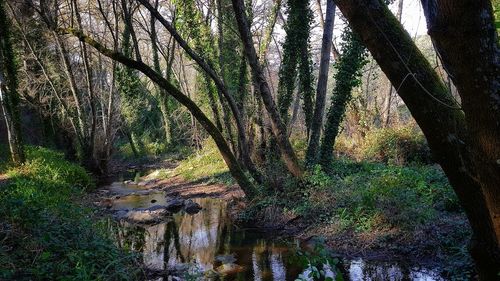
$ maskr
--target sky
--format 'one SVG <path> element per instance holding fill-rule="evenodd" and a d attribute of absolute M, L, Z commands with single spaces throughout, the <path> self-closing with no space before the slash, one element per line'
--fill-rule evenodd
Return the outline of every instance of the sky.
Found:
<path fill-rule="evenodd" d="M 404 26 L 412 36 L 418 35 L 422 35 L 427 33 L 426 23 L 421 4 L 420 0 L 405 0 L 404 2 L 403 9 L 402 22 Z M 397 8 L 397 4 L 391 5 L 391 10 L 395 11 Z"/>

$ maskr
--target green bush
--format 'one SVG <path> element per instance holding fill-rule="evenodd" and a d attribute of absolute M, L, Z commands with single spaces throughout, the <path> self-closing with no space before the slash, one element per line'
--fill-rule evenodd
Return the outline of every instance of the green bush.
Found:
<path fill-rule="evenodd" d="M 423 135 L 419 130 L 409 127 L 402 127 L 400 128 L 388 128 L 376 129 L 369 132 L 359 150 L 360 158 L 367 160 L 373 160 L 391 164 L 403 165 L 414 162 L 421 163 L 432 163 L 430 151 Z"/>
<path fill-rule="evenodd" d="M 440 211 L 455 212 L 460 211 L 458 200 L 442 171 L 437 166 L 421 165 L 403 167 L 371 162 L 355 162 L 346 158 L 337 158 L 328 171 L 334 171 L 333 175 L 326 173 L 317 165 L 311 171 L 307 173 L 303 183 L 275 194 L 262 194 L 263 198 L 258 198 L 255 209 L 260 210 L 265 209 L 267 203 L 280 206 L 301 216 L 310 222 L 326 222 L 335 221 L 339 222 L 346 228 L 354 228 L 358 231 L 369 231 L 374 227 L 398 227 L 410 231 L 432 221 Z M 256 210 L 252 210 L 253 206 L 247 211 L 246 217 L 253 217 Z"/>
<path fill-rule="evenodd" d="M 22 167 L 11 169 L 8 173 L 8 183 L 0 188 L 0 239 L 2 243 L 0 250 L 0 279 L 5 280 L 118 280 L 135 279 L 138 274 L 135 257 L 118 249 L 107 235 L 105 229 L 92 220 L 90 211 L 74 202 L 84 195 L 84 191 L 94 187 L 93 181 L 83 168 L 65 160 L 62 153 L 39 147 L 27 147 L 27 161 Z"/>

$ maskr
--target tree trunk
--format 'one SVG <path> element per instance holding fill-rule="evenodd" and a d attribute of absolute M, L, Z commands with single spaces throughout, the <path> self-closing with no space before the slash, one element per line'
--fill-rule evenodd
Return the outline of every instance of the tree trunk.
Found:
<path fill-rule="evenodd" d="M 289 137 L 291 136 L 294 124 L 297 119 L 299 111 L 300 105 L 300 93 L 298 90 L 295 94 L 295 95 L 292 108 L 292 115 L 290 121 L 288 125 L 288 133 Z"/>
<path fill-rule="evenodd" d="M 63 63 L 64 71 L 68 79 L 70 91 L 71 91 L 75 105 L 76 111 L 77 124 L 78 132 L 77 137 L 79 142 L 83 146 L 86 141 L 86 124 L 84 115 L 82 107 L 83 107 L 80 95 L 79 95 L 76 83 L 75 78 L 72 71 L 70 62 L 67 51 L 62 41 L 58 34 L 54 31 L 52 31 L 53 36 L 56 42 L 58 48 L 59 54 Z"/>
<path fill-rule="evenodd" d="M 268 53 L 270 43 L 271 43 L 273 31 L 277 21 L 278 15 L 279 12 L 281 8 L 282 0 L 274 0 L 274 4 L 271 12 L 268 18 L 268 25 L 264 33 L 264 34 L 261 45 L 259 49 L 259 57 L 262 65 L 264 65 L 266 61 L 267 51 Z"/>
<path fill-rule="evenodd" d="M 324 31 L 327 30 L 327 23 L 329 19 L 329 8 L 332 4 L 333 6 L 333 14 L 331 15 L 332 24 L 331 28 L 333 29 L 333 24 L 335 17 L 335 3 L 330 3 L 331 1 L 330 0 L 326 0 L 327 2 L 327 9 L 326 14 L 324 17 L 321 4 L 321 0 L 316 0 L 316 4 L 318 11 L 319 16 L 320 14 L 320 24 Z M 332 37 L 330 37 L 331 49 L 331 54 L 333 55 L 333 59 L 336 60 L 340 57 L 340 54 L 335 45 Z M 326 33 L 323 33 L 323 37 L 324 35 Z"/>
<path fill-rule="evenodd" d="M 0 104 L 6 125 L 8 141 L 12 160 L 15 165 L 20 165 L 26 160 L 22 143 L 21 124 L 20 107 L 19 109 L 20 99 L 18 93 L 17 71 L 12 43 L 11 40 L 10 22 L 7 17 L 3 1 L 0 1 Z"/>
<path fill-rule="evenodd" d="M 308 146 L 306 154 L 306 161 L 307 165 L 312 164 L 316 161 L 323 120 L 326 101 L 326 97 L 328 77 L 330 62 L 330 57 L 335 14 L 335 4 L 333 0 L 327 0 L 326 18 L 324 26 L 321 50 L 321 56 L 319 70 L 319 75 L 318 79 L 315 104 L 314 113 L 312 121 L 311 132 Z"/>
<path fill-rule="evenodd" d="M 347 27 L 343 35 L 347 37 L 345 48 L 338 61 L 338 68 L 335 77 L 335 86 L 331 101 L 331 105 L 328 112 L 325 126 L 325 130 L 320 149 L 320 163 L 325 169 L 329 170 L 332 159 L 335 141 L 338 134 L 341 123 L 343 119 L 348 102 L 351 100 L 353 88 L 360 84 L 359 78 L 361 70 L 365 63 L 365 58 L 366 50 L 357 35 L 355 34 Z"/>
<path fill-rule="evenodd" d="M 465 114 L 457 104 L 440 78 L 413 42 L 410 36 L 386 6 L 377 0 L 337 0 L 337 5 L 349 22 L 352 27 L 359 35 L 393 85 L 398 85 L 399 89 L 398 94 L 403 100 L 426 136 L 435 160 L 441 165 L 457 195 L 473 229 L 474 235 L 471 251 L 482 280 L 495 280 L 500 269 L 500 251 L 498 245 L 498 216 L 495 218 L 495 207 L 500 202 L 487 192 L 495 189 L 498 194 L 499 176 L 497 159 L 499 158 L 498 111 L 498 52 L 496 33 L 491 23 L 485 25 L 483 21 L 492 20 L 490 1 L 480 1 L 481 5 L 474 1 L 461 2 L 441 1 L 443 11 L 426 14 L 445 15 L 432 21 L 430 32 L 433 36 L 442 56 L 451 70 L 460 93 L 463 97 Z M 472 36 L 472 40 L 464 40 L 463 33 Z M 497 108 L 495 113 L 495 98 Z"/>
<path fill-rule="evenodd" d="M 468 133 L 467 145 L 470 152 L 476 176 L 485 198 L 494 232 L 490 233 L 492 240 L 496 240 L 497 251 L 500 243 L 500 93 L 500 48 L 492 10 L 491 2 L 486 0 L 476 1 L 468 0 L 459 2 L 447 0 L 435 1 L 431 0 L 422 2 L 427 21 L 428 31 L 445 69 L 457 88 L 465 115 L 465 120 Z M 497 267 L 491 269 L 490 273 L 479 270 L 482 279 L 492 277 L 500 271 L 500 260 L 497 260 Z"/>
<path fill-rule="evenodd" d="M 220 152 L 232 175 L 245 193 L 250 198 L 255 195 L 255 187 L 247 177 L 228 145 L 223 136 L 217 128 L 203 112 L 194 102 L 181 92 L 161 75 L 142 62 L 130 59 L 118 52 L 110 50 L 91 38 L 86 36 L 80 31 L 72 29 L 65 29 L 59 31 L 72 34 L 82 41 L 92 46 L 98 51 L 104 55 L 123 64 L 128 67 L 135 69 L 141 72 L 164 89 L 174 98 L 188 109 L 214 140 Z"/>
<path fill-rule="evenodd" d="M 246 56 L 252 70 L 253 75 L 257 85 L 265 107 L 271 120 L 272 130 L 277 142 L 284 162 L 291 174 L 300 178 L 303 174 L 303 170 L 300 166 L 297 158 L 288 138 L 286 127 L 280 116 L 261 67 L 257 55 L 253 42 L 249 24 L 246 15 L 243 0 L 232 0 L 233 6 L 235 13 L 239 31 L 243 42 Z"/>
<path fill-rule="evenodd" d="M 80 43 L 82 58 L 83 56 L 84 71 L 85 69 L 86 84 L 88 93 L 88 97 L 90 108 L 90 115 L 91 119 L 90 130 L 88 138 L 84 147 L 84 162 L 88 164 L 84 165 L 90 170 L 95 173 L 99 174 L 100 172 L 99 166 L 97 161 L 95 158 L 95 142 L 97 126 L 97 119 L 96 100 L 92 80 L 92 72 L 90 68 L 90 58 L 85 44 Z M 79 30 L 82 29 L 81 19 L 78 6 L 76 0 L 73 0 L 73 4 L 76 18 Z"/>
<path fill-rule="evenodd" d="M 394 87 L 387 78 L 382 80 L 387 81 L 387 84 L 389 84 L 389 90 L 386 97 L 384 101 L 383 118 L 383 125 L 384 127 L 388 127 L 390 123 L 391 111 L 391 106 L 393 102 L 393 95 L 395 91 Z M 398 9 L 396 14 L 396 18 L 397 18 L 399 22 L 402 22 L 402 18 L 403 6 L 404 2 L 403 0 L 399 0 L 398 3 Z"/>
<path fill-rule="evenodd" d="M 157 86 L 158 97 L 159 99 L 160 109 L 164 126 L 165 142 L 169 145 L 172 141 L 171 131 L 170 126 L 170 121 L 168 103 L 168 94 L 159 92 L 163 90 Z M 151 47 L 153 54 L 153 62 L 154 70 L 159 73 L 163 73 L 161 71 L 160 61 L 158 51 L 156 25 L 156 19 L 151 13 L 150 18 L 150 29 Z M 158 9 L 159 0 L 155 0 L 155 9 Z M 172 44 L 172 48 L 174 48 L 176 44 Z M 169 62 L 167 62 L 167 69 L 169 66 Z M 168 77 L 167 80 L 170 81 Z"/>

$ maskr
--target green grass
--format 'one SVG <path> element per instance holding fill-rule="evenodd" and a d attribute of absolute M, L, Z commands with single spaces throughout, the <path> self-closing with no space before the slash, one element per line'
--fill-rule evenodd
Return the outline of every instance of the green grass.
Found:
<path fill-rule="evenodd" d="M 234 183 L 226 164 L 216 146 L 215 142 L 211 139 L 207 139 L 203 144 L 203 148 L 199 151 L 195 152 L 181 162 L 175 169 L 161 172 L 161 177 L 170 177 L 174 175 L 179 175 L 184 179 L 190 181 L 206 180 L 216 182 L 230 184 Z"/>
<path fill-rule="evenodd" d="M 92 219 L 90 210 L 76 203 L 84 195 L 85 191 L 95 187 L 91 178 L 83 168 L 65 160 L 62 153 L 39 147 L 27 147 L 27 162 L 21 167 L 8 169 L 9 183 L 0 188 L 0 239 L 2 243 L 0 250 L 0 279 L 5 280 L 134 280 L 138 275 L 135 257 L 118 249 L 106 234 L 104 226 Z"/>

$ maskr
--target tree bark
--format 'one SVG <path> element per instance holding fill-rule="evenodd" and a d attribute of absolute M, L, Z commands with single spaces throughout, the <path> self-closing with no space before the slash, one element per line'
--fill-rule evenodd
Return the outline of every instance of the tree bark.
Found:
<path fill-rule="evenodd" d="M 495 210 L 486 201 L 487 193 L 483 194 L 482 190 L 492 190 L 493 185 L 498 192 L 498 174 L 491 173 L 495 168 L 491 158 L 499 158 L 495 151 L 500 146 L 490 145 L 499 142 L 498 131 L 492 122 L 500 120 L 494 111 L 494 99 L 498 98 L 498 80 L 494 80 L 498 73 L 498 47 L 492 47 L 496 42 L 496 33 L 489 28 L 480 28 L 477 24 L 480 20 L 491 19 L 491 7 L 487 9 L 486 1 L 482 1 L 484 14 L 479 12 L 475 1 L 463 2 L 456 11 L 449 14 L 452 24 L 446 21 L 446 16 L 437 19 L 442 25 L 431 26 L 430 32 L 443 38 L 464 38 L 456 34 L 465 32 L 474 40 L 463 40 L 469 43 L 450 40 L 460 52 L 459 58 L 455 57 L 456 52 L 451 52 L 445 60 L 449 66 L 462 66 L 452 68 L 454 79 L 461 78 L 472 85 L 461 82 L 461 94 L 465 96 L 464 108 L 466 115 L 459 107 L 440 78 L 413 42 L 410 36 L 386 6 L 377 0 L 337 0 L 336 4 L 360 37 L 391 82 L 399 88 L 398 94 L 403 100 L 426 136 L 435 160 L 441 165 L 457 195 L 472 227 L 474 235 L 471 251 L 482 280 L 494 280 L 500 270 L 500 253 L 493 215 Z M 488 156 L 473 150 L 474 158 L 468 146 L 490 149 Z M 442 57 L 451 45 L 444 40 L 440 42 Z M 447 9 L 453 11 L 457 2 L 442 1 Z M 477 78 L 478 73 L 494 78 L 488 88 L 489 79 Z M 463 77 L 465 69 L 475 77 Z M 479 42 L 488 43 L 490 47 L 480 46 Z M 491 91 L 496 82 L 497 92 Z M 491 175 L 491 179 L 484 179 L 485 174 Z M 463 11 L 461 17 L 457 18 L 458 11 Z M 471 124 L 478 124 L 476 128 L 471 128 Z M 485 133 L 485 129 L 491 129 L 491 132 Z M 466 63 L 467 67 L 456 62 Z M 445 32 L 452 32 L 448 37 Z M 480 57 L 474 56 L 483 52 Z"/>
<path fill-rule="evenodd" d="M 384 127 L 388 127 L 390 122 L 391 112 L 391 106 L 393 102 L 393 97 L 395 90 L 393 85 L 388 80 L 388 79 L 383 78 L 383 81 L 386 81 L 389 85 L 389 89 L 387 93 L 387 95 L 384 101 L 383 116 L 383 125 Z M 402 23 L 402 18 L 403 6 L 404 2 L 403 0 L 399 0 L 398 3 L 398 9 L 396 13 L 396 17 L 400 23 L 401 21 Z"/>
<path fill-rule="evenodd" d="M 81 41 L 86 43 L 94 47 L 98 51 L 104 55 L 123 64 L 128 67 L 135 69 L 141 72 L 168 92 L 174 98 L 188 109 L 214 140 L 218 148 L 232 175 L 248 197 L 250 198 L 255 195 L 255 187 L 249 180 L 240 166 L 236 158 L 230 149 L 223 136 L 217 128 L 203 112 L 194 102 L 181 92 L 161 75 L 142 62 L 130 59 L 118 52 L 110 50 L 105 47 L 98 42 L 87 36 L 80 31 L 73 29 L 62 29 L 60 32 L 73 34 Z"/>
<path fill-rule="evenodd" d="M 274 0 L 274 4 L 271 12 L 268 19 L 268 25 L 265 31 L 263 39 L 261 45 L 259 49 L 259 56 L 261 64 L 264 65 L 266 61 L 267 51 L 268 53 L 270 42 L 271 44 L 272 36 L 277 20 L 279 11 L 280 11 L 282 3 L 282 0 Z"/>
<path fill-rule="evenodd" d="M 336 5 L 333 0 L 327 0 L 326 17 L 324 26 L 322 42 L 320 63 L 318 80 L 316 94 L 314 113 L 311 126 L 311 133 L 306 154 L 306 161 L 307 165 L 314 163 L 316 161 L 324 115 L 326 100 L 327 85 L 330 62 L 330 56 L 332 45 L 332 40 Z"/>
<path fill-rule="evenodd" d="M 73 99 L 75 103 L 78 132 L 77 136 L 78 140 L 82 146 L 85 145 L 86 131 L 86 124 L 84 115 L 82 107 L 83 107 L 80 95 L 79 96 L 78 90 L 71 66 L 67 51 L 62 41 L 58 34 L 54 31 L 52 31 L 53 36 L 56 42 L 61 59 L 63 63 L 64 71 L 68 79 L 69 84 Z"/>
<path fill-rule="evenodd" d="M 261 67 L 253 42 L 249 24 L 246 15 L 243 0 L 232 0 L 233 5 L 240 34 L 244 47 L 246 56 L 252 70 L 255 81 L 258 86 L 260 94 L 271 121 L 272 129 L 281 153 L 281 156 L 285 164 L 292 175 L 296 177 L 301 178 L 303 174 L 303 170 L 299 163 L 294 151 L 288 138 L 286 127 L 280 116 Z"/>
<path fill-rule="evenodd" d="M 15 165 L 21 165 L 25 160 L 24 148 L 22 143 L 21 120 L 20 107 L 19 109 L 20 99 L 18 93 L 17 68 L 16 69 L 15 56 L 11 40 L 10 22 L 7 17 L 5 10 L 4 2 L 0 0 L 0 104 L 6 125 L 8 141 L 12 160 Z"/>
<path fill-rule="evenodd" d="M 344 117 L 348 102 L 351 100 L 353 88 L 360 84 L 359 78 L 361 70 L 365 63 L 366 48 L 362 44 L 357 35 L 353 33 L 349 27 L 345 27 L 344 34 L 347 39 L 343 52 L 338 61 L 337 71 L 335 75 L 335 85 L 331 100 L 331 105 L 327 115 L 324 134 L 322 140 L 320 150 L 320 163 L 325 170 L 329 170 L 333 159 L 333 152 L 335 141 L 338 135 L 341 123 Z"/>
<path fill-rule="evenodd" d="M 84 158 L 85 166 L 90 170 L 94 172 L 99 174 L 100 172 L 99 166 L 95 157 L 95 142 L 97 126 L 96 100 L 92 80 L 92 72 L 90 68 L 90 57 L 85 44 L 81 43 L 80 44 L 84 67 L 90 108 L 90 115 L 91 119 L 90 126 L 90 130 L 86 146 L 84 146 Z M 78 5 L 76 0 L 73 0 L 74 11 L 79 29 L 82 29 L 82 25 Z"/>
<path fill-rule="evenodd" d="M 469 134 L 467 142 L 477 179 L 485 198 L 494 232 L 490 234 L 497 243 L 497 250 L 500 243 L 500 99 L 500 48 L 492 10 L 491 2 L 486 0 L 472 1 L 429 0 L 422 2 L 427 21 L 428 31 L 445 69 L 457 88 L 465 115 L 465 123 Z M 493 271 L 489 276 L 486 271 L 482 279 L 495 276 Z M 500 271 L 498 266 L 496 274 Z"/>

